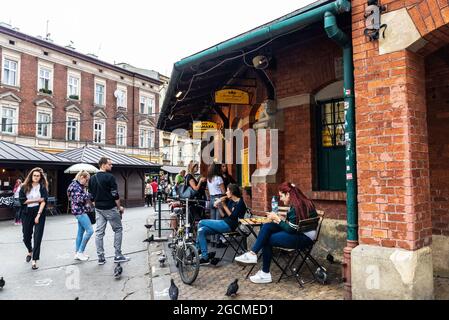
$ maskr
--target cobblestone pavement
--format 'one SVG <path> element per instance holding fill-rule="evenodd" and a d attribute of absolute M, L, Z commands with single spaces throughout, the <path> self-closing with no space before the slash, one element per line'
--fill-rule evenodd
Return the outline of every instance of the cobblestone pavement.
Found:
<path fill-rule="evenodd" d="M 168 289 L 171 277 L 179 288 L 179 300 L 300 300 L 343 300 L 344 292 L 344 287 L 341 277 L 341 264 L 330 264 L 326 261 L 319 261 L 328 271 L 328 283 L 324 285 L 316 282 L 305 284 L 302 289 L 294 278 L 284 279 L 277 283 L 281 271 L 272 263 L 271 270 L 274 283 L 266 284 L 253 284 L 250 280 L 245 278 L 249 268 L 242 270 L 242 266 L 236 263 L 230 263 L 232 256 L 227 253 L 225 259 L 216 266 L 201 266 L 199 274 L 195 282 L 191 285 L 184 284 L 181 280 L 178 271 L 171 258 L 167 242 L 153 243 L 149 246 L 149 259 L 152 272 L 152 298 L 156 300 L 163 299 L 168 299 Z M 435 277 L 434 290 L 436 300 L 449 300 L 449 278 Z M 235 278 L 239 279 L 239 291 L 237 297 L 231 298 L 224 295 L 228 286 Z M 163 268 L 158 267 L 157 259 L 162 253 L 168 257 L 168 264 Z M 310 274 L 305 268 L 303 272 L 304 280 L 310 280 Z M 152 213 L 147 221 L 151 222 L 155 220 L 156 214 Z M 217 250 L 217 257 L 221 256 L 221 251 L 211 248 L 211 252 Z M 259 266 L 254 268 L 252 275 L 259 270 Z M 162 231 L 163 235 L 168 235 L 169 231 Z M 157 232 L 153 229 L 151 233 L 156 236 Z M 162 215 L 167 218 L 167 212 Z M 164 209 L 168 209 L 164 204 Z M 247 244 L 251 245 L 251 241 Z"/>
<path fill-rule="evenodd" d="M 255 284 L 245 277 L 249 269 L 242 270 L 242 266 L 235 263 L 227 263 L 224 265 L 220 265 L 215 266 L 201 266 L 197 280 L 191 285 L 186 285 L 181 281 L 178 273 L 173 273 L 172 276 L 180 291 L 179 299 L 184 300 L 248 300 L 343 300 L 343 285 L 340 279 L 333 278 L 336 274 L 331 274 L 331 283 L 324 285 L 313 283 L 305 284 L 302 290 L 296 280 L 292 278 L 282 280 L 278 283 L 276 282 L 280 274 L 279 269 L 273 265 L 272 269 L 273 283 L 267 284 Z M 230 298 L 224 295 L 229 284 L 236 278 L 239 279 L 239 288 L 238 295 L 234 298 Z M 253 271 L 253 274 L 258 270 L 256 266 Z"/>

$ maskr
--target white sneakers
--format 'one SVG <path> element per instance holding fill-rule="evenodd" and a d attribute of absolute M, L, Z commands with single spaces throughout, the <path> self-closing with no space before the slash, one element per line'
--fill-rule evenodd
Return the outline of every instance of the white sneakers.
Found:
<path fill-rule="evenodd" d="M 257 255 L 249 252 L 247 252 L 235 258 L 235 261 L 238 262 L 246 264 L 256 264 L 257 262 Z"/>
<path fill-rule="evenodd" d="M 259 284 L 271 283 L 272 281 L 271 273 L 266 273 L 261 270 L 259 270 L 256 274 L 250 277 L 250 281 L 254 283 Z"/>
<path fill-rule="evenodd" d="M 75 260 L 85 261 L 89 260 L 89 256 L 81 252 L 77 252 L 75 255 Z"/>

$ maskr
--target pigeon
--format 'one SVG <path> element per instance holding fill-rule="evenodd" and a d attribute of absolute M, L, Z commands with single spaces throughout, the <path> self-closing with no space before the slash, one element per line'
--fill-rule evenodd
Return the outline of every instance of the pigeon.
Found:
<path fill-rule="evenodd" d="M 332 265 L 334 262 L 334 258 L 332 254 L 331 256 L 330 252 L 326 257 L 326 260 L 330 262 Z"/>
<path fill-rule="evenodd" d="M 225 295 L 230 297 L 234 297 L 236 295 L 239 288 L 238 283 L 238 279 L 234 279 L 236 280 L 234 281 L 228 286 L 227 291 Z"/>
<path fill-rule="evenodd" d="M 4 289 L 3 288 L 5 285 L 5 281 L 2 276 L 0 279 L 0 289 Z"/>
<path fill-rule="evenodd" d="M 114 275 L 115 279 L 120 279 L 121 275 L 123 271 L 123 269 L 120 264 L 121 263 L 118 263 L 114 270 Z"/>
<path fill-rule="evenodd" d="M 145 224 L 145 227 L 149 230 L 154 226 L 151 224 Z"/>
<path fill-rule="evenodd" d="M 171 300 L 178 300 L 179 289 L 178 288 L 175 284 L 173 279 L 171 279 L 171 285 L 169 289 L 169 296 Z"/>
<path fill-rule="evenodd" d="M 144 240 L 142 241 L 144 242 L 148 242 L 149 243 L 153 241 L 154 241 L 154 235 L 151 235 L 151 236 Z"/>
<path fill-rule="evenodd" d="M 162 269 L 165 265 L 166 260 L 166 256 L 164 255 L 162 255 L 158 260 L 160 264 L 160 266 Z"/>
<path fill-rule="evenodd" d="M 79 300 L 79 297 L 75 297 L 74 301 L 75 300 Z"/>

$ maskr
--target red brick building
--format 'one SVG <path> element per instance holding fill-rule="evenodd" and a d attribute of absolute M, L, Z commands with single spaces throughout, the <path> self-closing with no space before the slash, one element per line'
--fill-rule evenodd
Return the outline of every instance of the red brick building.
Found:
<path fill-rule="evenodd" d="M 81 54 L 72 47 L 63 47 L 54 44 L 49 40 L 32 37 L 2 24 L 0 28 L 0 57 L 1 61 L 0 108 L 1 122 L 0 139 L 33 147 L 50 152 L 60 152 L 86 145 L 98 145 L 116 151 L 158 162 L 159 137 L 155 125 L 156 117 L 159 111 L 159 90 L 163 82 L 157 77 L 153 77 L 101 61 L 96 56 Z"/>
<path fill-rule="evenodd" d="M 317 2 L 176 63 L 158 125 L 158 129 L 169 130 L 180 128 L 191 129 L 192 117 L 183 116 L 188 112 L 198 121 L 214 120 L 224 129 L 229 128 L 278 130 L 278 148 L 270 151 L 277 156 L 278 170 L 273 173 L 266 168 L 274 163 L 237 164 L 229 165 L 242 186 L 251 186 L 252 199 L 246 199 L 255 212 L 263 213 L 270 209 L 270 201 L 282 181 L 293 181 L 326 213 L 323 234 L 318 245 L 322 253 L 330 252 L 343 262 L 349 297 L 357 299 L 428 299 L 433 297 L 433 276 L 449 274 L 449 126 L 445 123 L 449 113 L 449 2 L 440 0 L 408 1 L 381 1 L 387 8 L 380 16 L 381 23 L 386 24 L 385 35 L 372 40 L 365 34 L 367 1 L 339 1 L 317 1 Z M 249 93 L 249 104 L 239 105 L 215 103 L 213 92 L 225 88 L 240 89 Z M 350 138 L 348 111 L 355 97 L 355 136 Z M 348 163 L 351 147 L 355 147 L 356 171 Z M 342 70 L 343 51 L 351 54 L 343 70 L 354 70 L 348 74 Z M 226 150 L 235 155 L 249 147 L 246 141 L 242 150 Z M 349 39 L 343 47 L 329 38 L 338 35 L 333 38 L 343 44 L 345 36 Z M 346 187 L 355 181 L 356 194 Z M 327 28 L 334 15 L 337 23 Z M 355 239 L 351 234 L 351 229 L 356 231 Z M 266 147 L 272 145 L 268 137 Z M 353 204 L 356 210 L 347 210 Z M 345 82 L 353 76 L 355 81 Z"/>

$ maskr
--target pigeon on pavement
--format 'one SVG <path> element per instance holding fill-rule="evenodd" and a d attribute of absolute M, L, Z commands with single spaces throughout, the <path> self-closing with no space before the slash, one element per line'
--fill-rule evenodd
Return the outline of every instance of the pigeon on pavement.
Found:
<path fill-rule="evenodd" d="M 114 270 L 114 275 L 115 279 L 120 279 L 121 275 L 123 271 L 123 269 L 120 264 L 121 263 L 118 263 Z"/>
<path fill-rule="evenodd" d="M 238 283 L 237 284 L 238 280 L 239 279 L 235 279 L 228 287 L 226 294 L 226 296 L 232 297 L 236 295 L 239 288 Z"/>
<path fill-rule="evenodd" d="M 178 300 L 179 289 L 178 288 L 175 284 L 173 279 L 171 279 L 171 285 L 169 289 L 169 296 L 171 300 Z"/>

